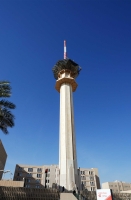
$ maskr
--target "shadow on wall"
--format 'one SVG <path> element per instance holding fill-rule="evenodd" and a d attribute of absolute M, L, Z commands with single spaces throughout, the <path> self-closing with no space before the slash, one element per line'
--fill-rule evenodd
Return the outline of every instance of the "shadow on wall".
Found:
<path fill-rule="evenodd" d="M 95 176 L 97 185 L 97 189 L 101 189 L 100 182 L 100 180 L 98 176 L 96 174 Z"/>

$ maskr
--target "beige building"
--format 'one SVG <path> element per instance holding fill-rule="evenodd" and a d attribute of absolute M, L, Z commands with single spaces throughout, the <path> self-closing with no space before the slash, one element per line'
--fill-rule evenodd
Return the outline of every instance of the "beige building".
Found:
<path fill-rule="evenodd" d="M 5 180 L 0 180 L 0 186 L 9 187 L 23 187 L 24 185 L 24 181 L 19 181 Z"/>
<path fill-rule="evenodd" d="M 131 190 L 131 183 L 127 183 L 120 181 L 116 181 L 112 182 L 108 182 L 102 183 L 102 189 L 112 189 L 112 192 L 117 193 L 123 193 L 121 192 Z"/>
<path fill-rule="evenodd" d="M 17 163 L 15 170 L 14 177 L 14 181 L 24 181 L 24 187 L 31 188 L 40 188 L 44 187 L 45 188 L 49 188 L 56 187 L 56 185 L 59 185 L 59 172 L 58 165 L 45 165 L 41 166 L 27 165 L 18 165 Z"/>
<path fill-rule="evenodd" d="M 1 170 L 4 170 L 5 165 L 7 157 L 7 154 L 5 150 L 1 140 L 0 141 L 0 181 L 2 179 L 3 171 Z"/>
<path fill-rule="evenodd" d="M 17 164 L 15 170 L 14 177 L 14 181 L 24 181 L 24 187 L 35 188 L 43 188 L 41 187 L 48 188 L 57 188 L 59 185 L 59 174 L 60 174 L 59 170 L 58 165 L 45 165 L 41 166 L 27 165 L 23 165 Z M 79 178 L 79 183 L 82 189 L 86 188 L 89 191 L 94 191 L 98 188 L 99 190 L 100 186 L 100 185 L 98 173 L 98 169 L 96 168 L 86 169 L 88 168 L 79 168 L 78 171 L 80 175 Z"/>
<path fill-rule="evenodd" d="M 80 168 L 81 180 L 82 188 L 86 188 L 88 191 L 96 191 L 96 189 L 100 189 L 100 182 L 98 173 L 98 169 L 96 168 Z"/>

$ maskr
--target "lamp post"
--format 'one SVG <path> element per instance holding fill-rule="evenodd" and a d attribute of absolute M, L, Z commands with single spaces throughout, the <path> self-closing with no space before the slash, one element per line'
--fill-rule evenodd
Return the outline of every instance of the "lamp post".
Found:
<path fill-rule="evenodd" d="M 4 178 L 4 176 L 6 173 L 10 172 L 10 170 L 5 170 L 7 171 L 1 170 L 0 171 L 2 171 L 4 175 L 3 176 L 3 180 Z"/>

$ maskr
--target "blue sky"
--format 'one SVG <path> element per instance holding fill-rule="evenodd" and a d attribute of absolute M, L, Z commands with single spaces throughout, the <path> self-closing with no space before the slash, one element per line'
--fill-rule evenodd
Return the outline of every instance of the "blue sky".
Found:
<path fill-rule="evenodd" d="M 75 127 L 76 131 L 77 145 L 78 167 L 98 167 L 101 182 L 118 180 L 131 182 L 131 161 L 130 157 L 131 131 L 131 11 L 131 1 L 114 1 L 104 0 L 98 1 L 76 0 L 42 0 L 7 1 L 1 0 L 0 5 L 0 60 L 1 76 L 0 80 L 10 80 L 12 88 L 12 96 L 9 100 L 15 103 L 17 107 L 14 112 L 16 119 L 14 128 L 9 130 L 9 135 L 5 135 L 0 131 L 0 136 L 7 152 L 8 156 L 5 169 L 9 169 L 13 172 L 17 163 L 22 164 L 31 164 L 38 165 L 58 163 L 59 125 L 59 94 L 54 88 L 55 84 L 55 80 L 52 72 L 52 68 L 59 59 L 63 59 L 63 41 L 67 40 L 68 57 L 76 61 L 82 67 L 82 71 L 77 79 L 78 87 L 74 95 Z"/>

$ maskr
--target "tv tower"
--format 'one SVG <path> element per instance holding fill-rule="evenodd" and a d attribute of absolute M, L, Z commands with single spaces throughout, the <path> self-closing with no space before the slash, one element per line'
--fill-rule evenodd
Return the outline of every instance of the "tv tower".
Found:
<path fill-rule="evenodd" d="M 59 60 L 53 68 L 53 73 L 56 80 L 56 84 L 55 86 L 56 90 L 60 93 L 60 119 L 59 140 L 59 158 L 60 180 L 60 186 L 63 187 L 68 190 L 77 190 L 78 187 L 79 189 L 78 176 L 77 162 L 76 147 L 75 130 L 74 125 L 74 120 L 73 101 L 73 97 L 72 92 L 74 92 L 78 86 L 75 80 L 77 76 L 78 76 L 81 69 L 79 65 L 72 60 L 67 58 L 66 43 L 66 41 L 64 41 L 64 58 L 63 60 Z"/>

